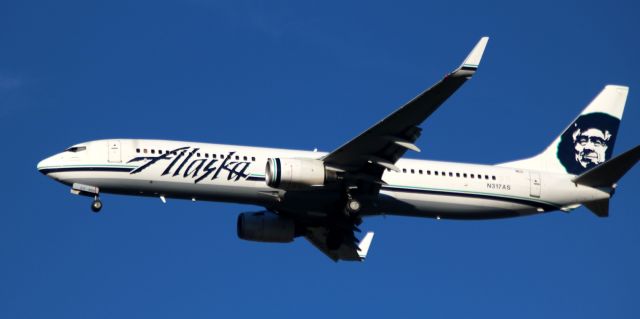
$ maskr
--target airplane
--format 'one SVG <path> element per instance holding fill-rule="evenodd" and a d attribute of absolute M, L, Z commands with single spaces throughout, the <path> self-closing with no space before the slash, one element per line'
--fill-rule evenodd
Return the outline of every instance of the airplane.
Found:
<path fill-rule="evenodd" d="M 460 66 L 434 85 L 359 135 L 330 153 L 257 147 L 148 139 L 109 139 L 79 143 L 38 163 L 37 168 L 42 174 L 71 187 L 71 193 L 93 197 L 91 208 L 96 213 L 103 207 L 100 197 L 103 193 L 157 197 L 165 203 L 167 198 L 241 203 L 264 207 L 260 211 L 240 213 L 237 220 L 237 236 L 245 240 L 274 243 L 288 243 L 299 237 L 303 237 L 334 261 L 363 261 L 367 255 L 375 233 L 369 231 L 360 239 L 356 236 L 365 216 L 391 215 L 467 220 L 505 218 L 559 211 L 568 212 L 583 205 L 597 216 L 606 217 L 609 213 L 609 202 L 620 178 L 636 164 L 640 157 L 640 144 L 614 158 L 612 154 L 628 93 L 627 86 L 607 85 L 548 147 L 534 157 L 492 165 L 484 165 L 402 158 L 407 151 L 421 152 L 415 143 L 421 134 L 419 125 L 475 74 L 489 38 L 482 37 Z"/>

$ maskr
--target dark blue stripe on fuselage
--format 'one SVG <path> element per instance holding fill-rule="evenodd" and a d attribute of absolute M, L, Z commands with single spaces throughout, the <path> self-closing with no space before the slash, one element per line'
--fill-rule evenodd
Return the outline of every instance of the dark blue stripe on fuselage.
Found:
<path fill-rule="evenodd" d="M 558 210 L 560 207 L 555 206 L 547 204 L 532 200 L 523 199 L 506 197 L 498 195 L 487 194 L 467 193 L 460 193 L 451 191 L 441 190 L 412 189 L 408 188 L 389 186 L 382 186 L 382 189 L 397 192 L 416 193 L 438 195 L 445 195 L 463 197 L 478 198 L 503 201 L 527 205 L 530 206 L 543 208 L 546 211 Z"/>
<path fill-rule="evenodd" d="M 60 168 L 50 168 L 40 169 L 41 173 L 46 175 L 51 173 L 64 172 L 94 171 L 93 172 L 99 171 L 108 172 L 130 172 L 134 168 L 111 167 L 64 167 Z"/>
<path fill-rule="evenodd" d="M 50 173 L 63 172 L 73 172 L 86 171 L 90 171 L 97 172 L 95 171 L 112 172 L 131 172 L 134 168 L 107 167 L 106 167 L 66 167 L 62 168 L 53 168 L 41 169 L 40 172 L 46 175 Z M 265 181 L 265 177 L 255 176 L 250 176 L 245 180 L 252 181 Z"/>

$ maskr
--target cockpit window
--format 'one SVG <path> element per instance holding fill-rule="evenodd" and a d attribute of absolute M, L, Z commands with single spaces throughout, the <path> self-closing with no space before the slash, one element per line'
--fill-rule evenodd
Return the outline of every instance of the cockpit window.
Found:
<path fill-rule="evenodd" d="M 75 147 L 71 147 L 66 150 L 68 152 L 74 152 L 72 153 L 80 152 L 86 150 L 86 146 L 73 146 Z"/>

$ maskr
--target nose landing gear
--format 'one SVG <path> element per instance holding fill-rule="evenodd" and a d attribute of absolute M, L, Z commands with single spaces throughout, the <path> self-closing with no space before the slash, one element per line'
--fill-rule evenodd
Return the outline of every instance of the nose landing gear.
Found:
<path fill-rule="evenodd" d="M 94 213 L 98 213 L 102 209 L 103 205 L 99 198 L 99 188 L 95 186 L 87 185 L 76 183 L 72 185 L 71 193 L 77 195 L 89 196 L 93 196 L 93 201 L 91 205 L 91 209 Z"/>
<path fill-rule="evenodd" d="M 91 205 L 91 209 L 94 213 L 98 213 L 102 208 L 103 205 L 101 201 L 100 201 L 98 196 L 96 195 Z"/>

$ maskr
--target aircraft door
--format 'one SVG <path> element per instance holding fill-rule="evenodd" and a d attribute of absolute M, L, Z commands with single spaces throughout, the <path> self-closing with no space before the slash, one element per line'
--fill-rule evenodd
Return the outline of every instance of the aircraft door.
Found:
<path fill-rule="evenodd" d="M 530 172 L 530 196 L 533 197 L 540 197 L 541 189 L 541 182 L 540 173 L 538 172 Z"/>
<path fill-rule="evenodd" d="M 108 162 L 113 163 L 120 163 L 121 161 L 121 145 L 120 140 L 112 140 L 108 141 Z"/>

